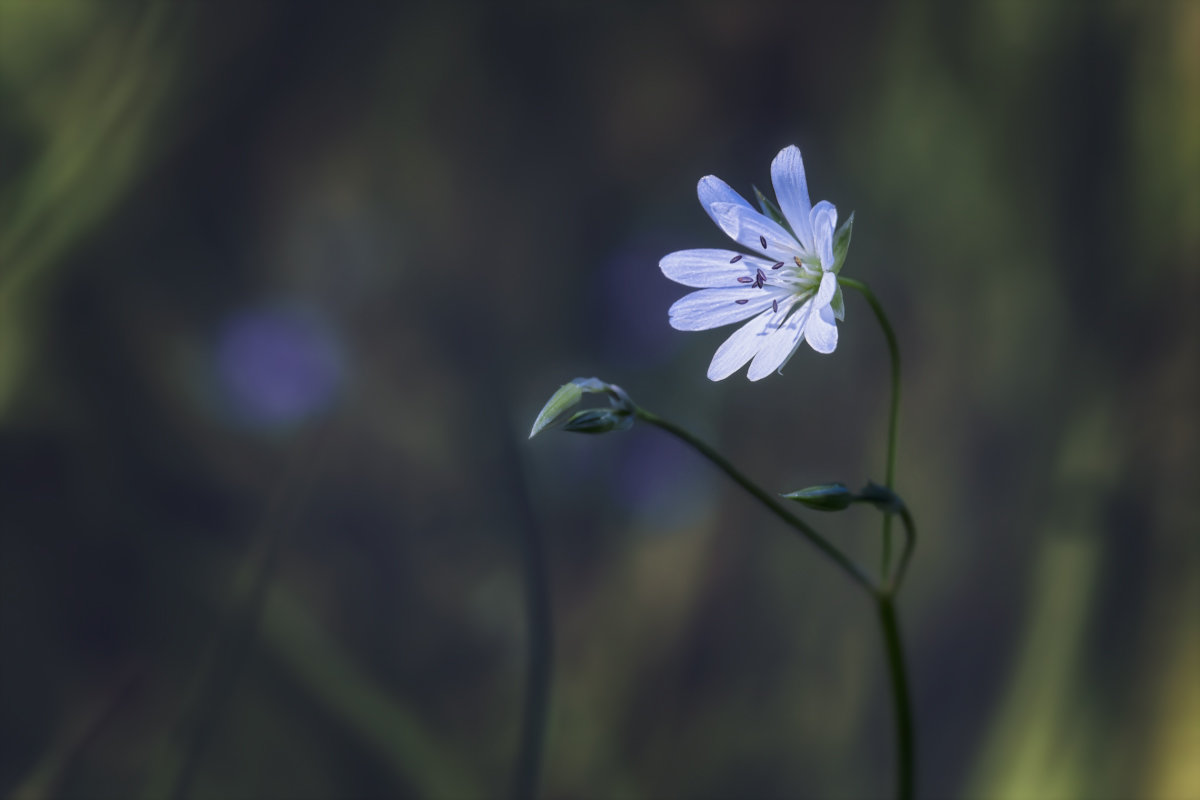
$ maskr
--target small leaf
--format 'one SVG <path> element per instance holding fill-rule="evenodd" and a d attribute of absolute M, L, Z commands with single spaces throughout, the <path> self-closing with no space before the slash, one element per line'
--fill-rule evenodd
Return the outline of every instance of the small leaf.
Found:
<path fill-rule="evenodd" d="M 833 270 L 835 273 L 840 272 L 846 258 L 851 239 L 854 217 L 853 211 L 849 217 L 838 230 L 835 235 L 833 246 L 834 256 L 834 265 Z"/>
<path fill-rule="evenodd" d="M 839 511 L 845 509 L 858 499 L 848 488 L 844 483 L 831 483 L 812 486 L 790 493 L 781 496 L 796 501 L 816 510 L 827 511 Z"/>

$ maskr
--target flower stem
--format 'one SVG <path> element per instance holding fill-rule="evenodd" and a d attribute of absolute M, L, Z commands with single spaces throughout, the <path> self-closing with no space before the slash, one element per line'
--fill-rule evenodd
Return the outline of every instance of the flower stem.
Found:
<path fill-rule="evenodd" d="M 637 406 L 634 412 L 638 418 L 667 432 L 687 443 L 723 471 L 736 483 L 761 502 L 769 509 L 827 556 L 857 583 L 872 594 L 876 594 L 876 587 L 873 579 L 863 568 L 836 547 L 805 522 L 790 512 L 770 493 L 758 486 L 710 446 L 679 426 Z"/>
<path fill-rule="evenodd" d="M 901 637 L 892 591 L 881 591 L 876 596 L 877 607 L 884 637 L 885 649 L 894 705 L 894 717 L 897 746 L 897 772 L 896 797 L 900 800 L 910 800 L 914 797 L 915 774 L 915 743 L 913 718 Z"/>
<path fill-rule="evenodd" d="M 552 617 L 548 568 L 541 528 L 534 523 L 522 527 L 520 542 L 526 591 L 526 609 L 528 645 L 525 691 L 518 753 L 512 780 L 512 797 L 516 800 L 531 800 L 538 797 L 545 747 L 553 665 Z"/>
<path fill-rule="evenodd" d="M 901 635 L 894 605 L 894 595 L 901 582 L 916 543 L 916 529 L 911 515 L 904 506 L 897 512 L 902 518 L 906 533 L 906 543 L 895 573 L 886 585 L 878 586 L 862 567 L 842 552 L 810 526 L 787 510 L 776 498 L 749 479 L 718 452 L 683 428 L 639 407 L 633 410 L 638 418 L 675 436 L 688 444 L 726 473 L 729 477 L 817 547 L 875 599 L 883 637 L 894 709 L 897 761 L 896 795 L 899 800 L 910 800 L 914 797 L 915 774 L 915 742 L 913 717 Z M 895 357 L 892 427 L 889 449 L 889 484 L 894 451 L 895 410 L 897 406 L 899 361 Z M 890 327 L 884 324 L 895 354 L 894 339 Z"/>
<path fill-rule="evenodd" d="M 906 536 L 904 549 L 902 553 L 895 572 L 887 587 L 887 591 L 894 595 L 898 590 L 906 572 L 908 564 L 916 545 L 916 526 L 911 514 L 906 507 L 902 506 L 899 511 L 904 527 Z"/>
<path fill-rule="evenodd" d="M 854 279 L 839 277 L 839 284 L 859 291 L 868 302 L 876 316 L 887 342 L 891 363 L 891 393 L 889 417 L 885 479 L 884 485 L 889 489 L 894 489 L 898 413 L 900 396 L 901 361 L 897 340 L 893 329 L 881 305 L 875 295 L 865 283 Z M 886 513 L 883 517 L 882 550 L 882 574 L 886 576 L 889 572 L 891 560 L 891 515 Z"/>

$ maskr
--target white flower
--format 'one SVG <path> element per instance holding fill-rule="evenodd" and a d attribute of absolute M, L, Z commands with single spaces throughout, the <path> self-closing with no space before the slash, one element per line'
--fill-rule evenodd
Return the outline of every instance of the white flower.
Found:
<path fill-rule="evenodd" d="M 754 209 L 741 195 L 715 176 L 705 176 L 698 183 L 698 197 L 711 218 L 730 237 L 754 255 L 719 249 L 697 249 L 674 252 L 660 260 L 660 269 L 670 280 L 699 289 L 675 302 L 668 313 L 671 326 L 684 331 L 706 330 L 748 320 L 717 349 L 706 375 L 713 381 L 724 379 L 749 362 L 748 378 L 755 382 L 782 368 L 804 340 L 818 353 L 833 353 L 838 337 L 836 324 L 844 315 L 834 250 L 837 209 L 825 200 L 811 207 L 800 150 L 792 145 L 781 151 L 771 164 L 772 180 L 785 226 Z"/>

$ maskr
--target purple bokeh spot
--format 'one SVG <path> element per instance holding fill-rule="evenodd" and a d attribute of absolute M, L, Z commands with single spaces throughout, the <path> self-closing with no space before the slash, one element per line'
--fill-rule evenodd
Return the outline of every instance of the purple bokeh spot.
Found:
<path fill-rule="evenodd" d="M 326 330 L 315 321 L 299 313 L 276 310 L 256 310 L 238 314 L 227 321 L 221 332 L 217 356 L 219 377 L 233 415 L 242 421 L 264 425 L 284 425 L 300 421 L 327 406 L 340 384 L 343 371 L 338 351 Z"/>

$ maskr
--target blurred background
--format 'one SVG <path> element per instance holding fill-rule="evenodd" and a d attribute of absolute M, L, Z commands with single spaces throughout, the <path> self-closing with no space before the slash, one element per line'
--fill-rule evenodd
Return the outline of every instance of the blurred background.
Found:
<path fill-rule="evenodd" d="M 812 194 L 857 217 L 845 274 L 870 282 L 891 314 L 905 358 L 898 481 L 923 535 L 900 603 L 917 709 L 920 793 L 935 798 L 1200 798 L 1200 431 L 1200 4 L 1193 2 L 885 2 L 612 6 L 544 3 L 509 12 L 482 4 L 132 3 L 2 0 L 0 33 L 0 794 L 19 798 L 159 796 L 182 779 L 189 797 L 495 797 L 507 793 L 517 748 L 529 643 L 523 541 L 542 540 L 553 603 L 555 669 L 543 785 L 545 797 L 881 797 L 891 792 L 891 705 L 874 609 L 855 586 L 691 451 L 651 427 L 600 437 L 526 433 L 542 402 L 567 379 L 594 375 L 621 384 L 639 403 L 700 433 L 771 490 L 883 477 L 887 351 L 867 305 L 852 294 L 833 357 L 802 348 L 780 378 L 708 382 L 704 368 L 728 330 L 686 335 L 667 326 L 667 306 L 686 291 L 661 277 L 657 259 L 674 249 L 726 246 L 694 196 L 702 174 L 768 190 L 770 159 L 788 143 L 802 147 Z M 860 510 L 811 520 L 871 565 L 878 560 L 878 517 Z"/>

